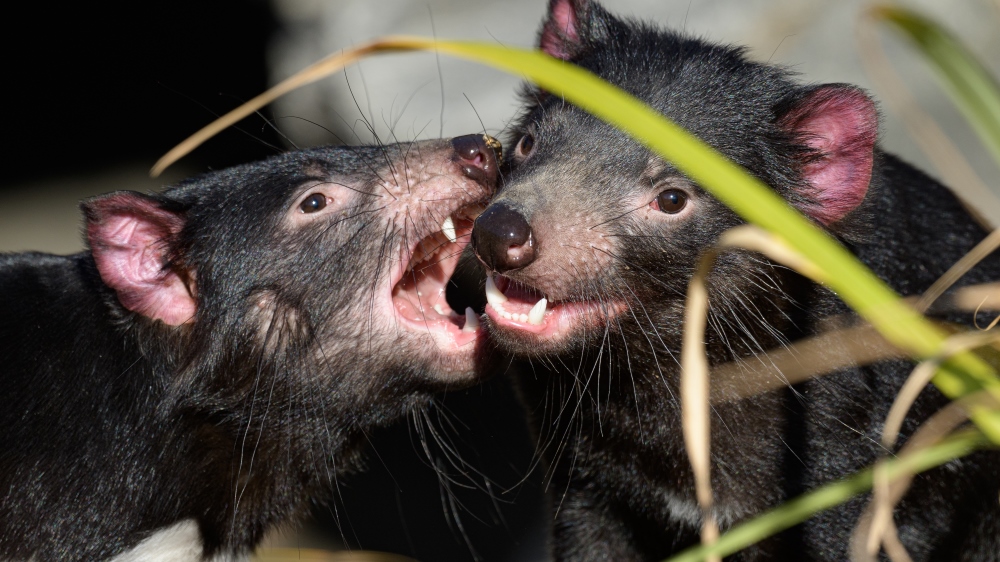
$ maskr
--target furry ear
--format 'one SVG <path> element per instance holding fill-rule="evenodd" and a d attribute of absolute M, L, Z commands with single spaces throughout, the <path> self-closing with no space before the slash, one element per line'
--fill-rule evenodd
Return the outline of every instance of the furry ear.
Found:
<path fill-rule="evenodd" d="M 871 180 L 878 126 L 878 116 L 874 102 L 861 90 L 851 85 L 831 84 L 813 88 L 794 101 L 778 119 L 778 125 L 811 150 L 803 157 L 801 173 L 812 189 L 805 195 L 813 201 L 801 210 L 824 225 L 829 226 L 839 221 L 861 204 L 867 192 Z"/>
<path fill-rule="evenodd" d="M 565 60 L 569 60 L 583 48 L 593 12 L 593 3 L 589 0 L 550 0 L 546 19 L 539 34 L 538 47 L 544 52 L 551 56 Z"/>
<path fill-rule="evenodd" d="M 193 275 L 170 267 L 171 245 L 184 225 L 184 218 L 178 213 L 164 209 L 162 203 L 155 198 L 134 192 L 122 191 L 86 200 L 81 206 L 86 218 L 86 236 L 100 275 L 105 284 L 116 291 L 119 300 L 124 307 L 145 316 L 175 326 L 194 321 L 197 304 L 194 296 Z"/>

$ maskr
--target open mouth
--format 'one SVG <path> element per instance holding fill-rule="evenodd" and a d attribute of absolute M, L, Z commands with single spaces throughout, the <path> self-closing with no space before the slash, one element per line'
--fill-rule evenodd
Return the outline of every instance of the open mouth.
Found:
<path fill-rule="evenodd" d="M 408 263 L 401 268 L 392 287 L 392 301 L 399 323 L 410 330 L 428 333 L 444 348 L 457 348 L 472 344 L 477 338 L 479 331 L 479 317 L 471 307 L 461 312 L 454 311 L 446 300 L 447 284 L 455 271 L 462 253 L 470 240 L 474 219 L 484 208 L 479 204 L 471 204 L 456 210 L 443 221 L 441 229 L 419 240 L 410 251 Z"/>
<path fill-rule="evenodd" d="M 601 325 L 624 309 L 625 304 L 619 301 L 601 300 L 576 300 L 550 301 L 540 291 L 502 276 L 491 276 L 486 278 L 486 296 L 487 300 L 486 313 L 496 326 L 531 334 L 548 339 L 558 338 L 576 328 Z"/>

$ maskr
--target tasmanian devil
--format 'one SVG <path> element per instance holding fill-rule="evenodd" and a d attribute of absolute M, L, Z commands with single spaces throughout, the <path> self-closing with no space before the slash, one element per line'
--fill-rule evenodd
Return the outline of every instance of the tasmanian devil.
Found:
<path fill-rule="evenodd" d="M 445 287 L 468 240 L 475 214 L 485 206 L 496 182 L 499 144 L 483 135 L 373 147 L 326 147 L 292 152 L 185 181 L 157 195 L 120 191 L 83 202 L 88 251 L 69 257 L 30 253 L 0 255 L 0 392 L 6 404 L 0 413 L 0 560 L 229 560 L 244 557 L 273 526 L 289 522 L 332 494 L 336 477 L 353 467 L 365 432 L 428 405 L 434 391 L 471 385 L 478 377 L 475 360 L 481 337 L 475 314 L 456 314 L 445 301 Z"/>
<path fill-rule="evenodd" d="M 487 280 L 487 327 L 493 341 L 520 360 L 517 381 L 548 471 L 554 514 L 553 548 L 556 560 L 658 560 L 698 541 L 700 515 L 681 432 L 678 381 L 685 293 L 700 254 L 741 219 L 676 169 L 622 133 L 549 92 L 528 87 L 505 166 L 510 168 L 495 199 L 475 222 L 472 246 L 487 268 L 498 275 Z M 590 0 L 552 0 L 537 41 L 544 52 L 584 67 L 651 105 L 750 171 L 836 237 L 901 294 L 919 294 L 985 235 L 946 188 L 877 147 L 877 109 L 865 92 L 846 84 L 799 85 L 785 69 L 749 61 L 742 49 L 718 45 L 613 16 Z M 868 466 L 882 454 L 878 437 L 889 406 L 913 365 L 903 361 L 882 361 L 713 408 L 712 471 L 716 518 L 725 529 L 804 491 Z M 751 252 L 725 253 L 711 276 L 707 344 L 711 364 L 746 358 L 820 331 L 823 320 L 850 312 L 833 293 Z M 1000 555 L 1000 455 L 982 452 L 920 476 L 895 513 L 900 538 L 914 560 L 997 560 Z M 733 559 L 844 560 L 862 499 L 823 513 L 785 533 L 735 555 Z M 945 402 L 932 387 L 924 391 L 905 427 L 905 435 Z M 965 283 L 1000 278 L 1000 259 L 991 258 L 966 275 Z"/>

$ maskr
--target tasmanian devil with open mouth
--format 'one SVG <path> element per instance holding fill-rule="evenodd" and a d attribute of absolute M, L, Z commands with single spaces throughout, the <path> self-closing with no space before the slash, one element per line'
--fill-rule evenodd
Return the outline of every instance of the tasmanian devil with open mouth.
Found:
<path fill-rule="evenodd" d="M 554 520 L 553 550 L 556 560 L 659 560 L 697 542 L 701 517 L 682 437 L 678 388 L 685 294 L 698 259 L 724 231 L 742 223 L 738 216 L 673 167 L 621 132 L 549 92 L 528 87 L 505 162 L 510 171 L 494 201 L 475 222 L 473 248 L 491 274 L 486 283 L 488 332 L 501 348 L 517 356 L 517 382 L 547 468 Z M 843 243 L 901 294 L 918 295 L 986 235 L 942 185 L 876 147 L 878 111 L 862 90 L 845 84 L 799 85 L 783 68 L 752 62 L 740 48 L 717 45 L 608 14 L 598 3 L 587 0 L 552 0 L 539 36 L 541 50 L 589 70 L 651 105 L 750 171 Z M 884 454 L 878 438 L 889 407 L 913 365 L 902 360 L 843 369 L 824 377 L 713 407 L 712 477 L 715 518 L 724 530 L 796 495 L 870 465 Z M 712 365 L 748 358 L 821 331 L 825 319 L 850 316 L 850 310 L 829 291 L 751 252 L 724 253 L 709 279 L 708 354 Z M 984 451 L 920 475 L 894 514 L 900 539 L 913 560 L 997 560 L 1000 555 L 1000 456 Z M 846 560 L 850 535 L 864 504 L 860 499 L 825 512 L 788 531 L 734 555 L 733 560 Z M 922 393 L 904 427 L 904 437 L 946 401 L 935 388 Z M 962 280 L 970 284 L 1000 278 L 1000 258 L 988 258 Z M 971 323 L 970 315 L 951 320 Z"/>
<path fill-rule="evenodd" d="M 293 521 L 313 504 L 331 498 L 337 476 L 354 467 L 365 432 L 427 406 L 434 392 L 471 385 L 481 378 L 475 364 L 482 338 L 475 313 L 450 309 L 444 294 L 478 214 L 494 191 L 500 147 L 490 136 L 472 135 L 448 139 L 366 147 L 326 147 L 298 151 L 194 178 L 154 195 L 118 191 L 83 202 L 89 251 L 69 256 L 28 253 L 0 255 L 0 392 L 6 404 L 0 417 L 0 560 L 231 560 L 246 556 L 270 528 Z"/>

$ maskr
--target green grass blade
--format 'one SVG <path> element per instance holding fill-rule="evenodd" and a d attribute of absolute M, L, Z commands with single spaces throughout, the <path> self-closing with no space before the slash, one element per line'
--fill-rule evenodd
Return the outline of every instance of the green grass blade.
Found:
<path fill-rule="evenodd" d="M 817 277 L 874 326 L 890 342 L 919 360 L 932 357 L 940 351 L 945 335 L 898 299 L 897 295 L 844 248 L 792 208 L 771 189 L 689 133 L 638 100 L 583 69 L 537 51 L 503 47 L 491 43 L 443 41 L 417 37 L 386 38 L 330 56 L 301 71 L 195 133 L 160 159 L 151 171 L 154 175 L 221 130 L 289 91 L 329 75 L 365 56 L 381 53 L 419 50 L 434 51 L 487 64 L 526 78 L 616 126 L 669 161 L 749 221 L 783 238 L 790 246 L 811 259 L 823 274 Z M 944 362 L 933 382 L 945 394 L 954 399 L 983 388 L 1000 400 L 1000 381 L 991 367 L 973 354 L 965 351 Z M 971 417 L 990 439 L 1000 444 L 1000 413 L 978 408 Z"/>
<path fill-rule="evenodd" d="M 1000 164 L 1000 85 L 957 38 L 933 21 L 911 10 L 895 6 L 880 6 L 871 10 L 872 17 L 888 24 L 915 45 L 935 70 L 944 86 L 960 110 L 984 143 L 989 148 L 998 164 Z"/>
<path fill-rule="evenodd" d="M 482 62 L 509 72 L 525 76 L 542 87 L 621 129 L 669 161 L 746 219 L 780 236 L 791 246 L 811 259 L 825 274 L 822 280 L 891 342 L 918 358 L 928 358 L 938 353 L 945 335 L 901 301 L 895 293 L 837 242 L 806 219 L 766 185 L 692 135 L 637 99 L 583 69 L 537 52 L 472 42 L 433 41 L 421 38 L 397 38 L 384 40 L 397 48 L 429 49 Z M 985 388 L 1000 399 L 1000 381 L 991 367 L 972 353 L 962 353 L 944 363 L 933 383 L 951 399 Z M 1000 413 L 980 408 L 973 415 L 973 419 L 990 439 L 1000 445 Z"/>
<path fill-rule="evenodd" d="M 881 332 L 886 339 L 918 359 L 932 358 L 942 350 L 945 334 L 907 306 L 889 288 L 837 242 L 806 219 L 760 181 L 640 101 L 582 69 L 536 51 L 508 48 L 486 43 L 441 41 L 415 37 L 399 37 L 383 39 L 324 59 L 259 96 L 193 135 L 156 164 L 160 170 L 242 115 L 248 115 L 287 91 L 326 76 L 365 55 L 398 51 L 430 50 L 484 63 L 528 79 L 619 128 L 672 163 L 747 220 L 783 238 L 787 244 L 807 256 L 819 270 L 817 277 Z M 730 553 L 801 521 L 813 513 L 841 502 L 871 487 L 870 470 L 789 502 L 728 532 L 712 547 L 720 552 Z M 1000 383 L 993 368 L 973 353 L 963 351 L 944 363 L 932 382 L 945 394 L 953 399 L 983 389 L 1000 400 Z M 963 433 L 945 441 L 917 458 L 915 470 L 940 464 L 968 452 L 988 439 L 1000 445 L 1000 412 L 979 407 L 970 416 L 983 433 Z M 701 550 L 683 554 L 681 560 L 700 559 Z"/>
<path fill-rule="evenodd" d="M 805 255 L 824 273 L 821 280 L 893 343 L 918 358 L 929 358 L 940 351 L 945 335 L 900 300 L 896 294 L 842 246 L 796 211 L 772 190 L 707 145 L 638 100 L 580 68 L 535 52 L 474 43 L 434 42 L 435 50 L 472 59 L 527 77 L 544 88 L 616 126 L 669 161 L 750 222 L 781 236 L 788 244 Z M 802 521 L 817 512 L 836 505 L 871 487 L 871 469 L 830 485 L 785 504 L 726 533 L 712 547 L 712 552 L 727 555 Z M 963 353 L 944 363 L 933 381 L 948 397 L 957 398 L 984 388 L 1000 398 L 1000 384 L 993 369 L 973 353 Z M 965 433 L 913 456 L 911 470 L 922 471 L 968 453 L 988 440 L 1000 444 L 1000 412 L 979 408 L 971 416 L 984 433 Z M 697 548 L 675 560 L 699 560 L 710 551 Z"/>
<path fill-rule="evenodd" d="M 872 487 L 873 470 L 869 468 L 846 479 L 829 484 L 784 503 L 747 522 L 733 528 L 720 537 L 711 547 L 693 547 L 671 558 L 666 562 L 697 562 L 710 555 L 727 556 L 770 536 L 796 525 L 813 514 L 840 504 Z M 935 445 L 927 448 L 902 461 L 891 461 L 887 462 L 890 478 L 903 470 L 919 473 L 968 454 L 990 442 L 978 431 L 972 430 L 954 434 Z"/>

